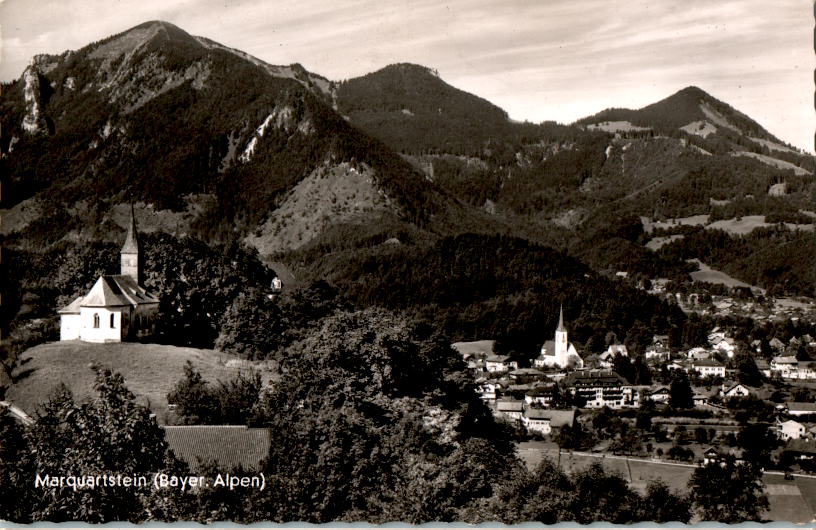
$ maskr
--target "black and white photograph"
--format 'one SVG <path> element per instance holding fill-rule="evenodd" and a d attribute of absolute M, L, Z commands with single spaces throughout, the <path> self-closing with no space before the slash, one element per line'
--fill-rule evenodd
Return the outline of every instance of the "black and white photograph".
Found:
<path fill-rule="evenodd" d="M 330 524 L 587 525 L 754 523 L 816 523 L 816 190 L 814 0 L 337 0 L 0 0 L 0 527 L 50 523 Z"/>

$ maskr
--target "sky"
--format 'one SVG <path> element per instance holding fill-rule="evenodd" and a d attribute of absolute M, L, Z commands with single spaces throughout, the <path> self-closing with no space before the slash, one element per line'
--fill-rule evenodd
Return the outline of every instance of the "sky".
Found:
<path fill-rule="evenodd" d="M 512 119 L 536 122 L 552 119 L 566 124 L 609 107 L 640 108 L 693 84 L 748 115 L 783 140 L 813 153 L 816 116 L 814 109 L 814 5 L 812 0 L 339 0 L 2 0 L 0 7 L 0 82 L 18 78 L 33 55 L 75 49 L 149 20 L 166 20 L 189 32 L 244 51 L 272 64 L 300 63 L 309 70 L 337 81 L 358 76 L 397 62 L 411 62 L 434 68 L 445 82 L 489 100 L 507 111 Z"/>

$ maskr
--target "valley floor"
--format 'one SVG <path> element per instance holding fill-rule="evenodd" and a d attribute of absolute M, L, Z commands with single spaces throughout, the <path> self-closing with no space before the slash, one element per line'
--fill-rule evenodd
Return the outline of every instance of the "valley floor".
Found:
<path fill-rule="evenodd" d="M 586 468 L 592 463 L 600 458 L 606 470 L 620 473 L 636 490 L 644 492 L 649 481 L 660 479 L 669 485 L 672 489 L 685 493 L 687 484 L 696 466 L 692 464 L 687 464 L 621 456 L 603 453 L 571 452 L 559 450 L 556 444 L 549 442 L 519 442 L 517 452 L 529 469 L 534 469 L 543 458 L 548 458 L 558 463 L 567 473 Z M 816 476 L 796 474 L 793 481 L 786 481 L 781 472 L 766 472 L 763 476 L 770 504 L 770 511 L 764 516 L 772 521 L 781 522 L 805 523 L 816 520 Z"/>

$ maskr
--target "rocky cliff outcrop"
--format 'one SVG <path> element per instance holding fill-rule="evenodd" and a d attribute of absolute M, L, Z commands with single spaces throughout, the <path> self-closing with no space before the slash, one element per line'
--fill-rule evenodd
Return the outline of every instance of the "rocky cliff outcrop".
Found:
<path fill-rule="evenodd" d="M 32 134 L 41 134 L 47 132 L 47 124 L 42 111 L 42 86 L 41 76 L 35 62 L 33 61 L 25 70 L 22 77 L 23 81 L 23 90 L 25 106 L 25 113 L 22 123 L 22 127 L 25 133 Z"/>

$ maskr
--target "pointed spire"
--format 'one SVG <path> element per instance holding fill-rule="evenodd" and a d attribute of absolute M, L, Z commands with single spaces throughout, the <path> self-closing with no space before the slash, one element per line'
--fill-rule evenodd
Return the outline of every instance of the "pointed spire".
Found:
<path fill-rule="evenodd" d="M 560 310 L 559 321 L 558 326 L 556 330 L 558 332 L 562 332 L 566 331 L 566 330 L 563 323 L 563 304 L 561 304 Z"/>
<path fill-rule="evenodd" d="M 131 202 L 131 218 L 125 242 L 121 250 L 121 253 L 138 253 L 139 251 L 134 208 Z"/>

